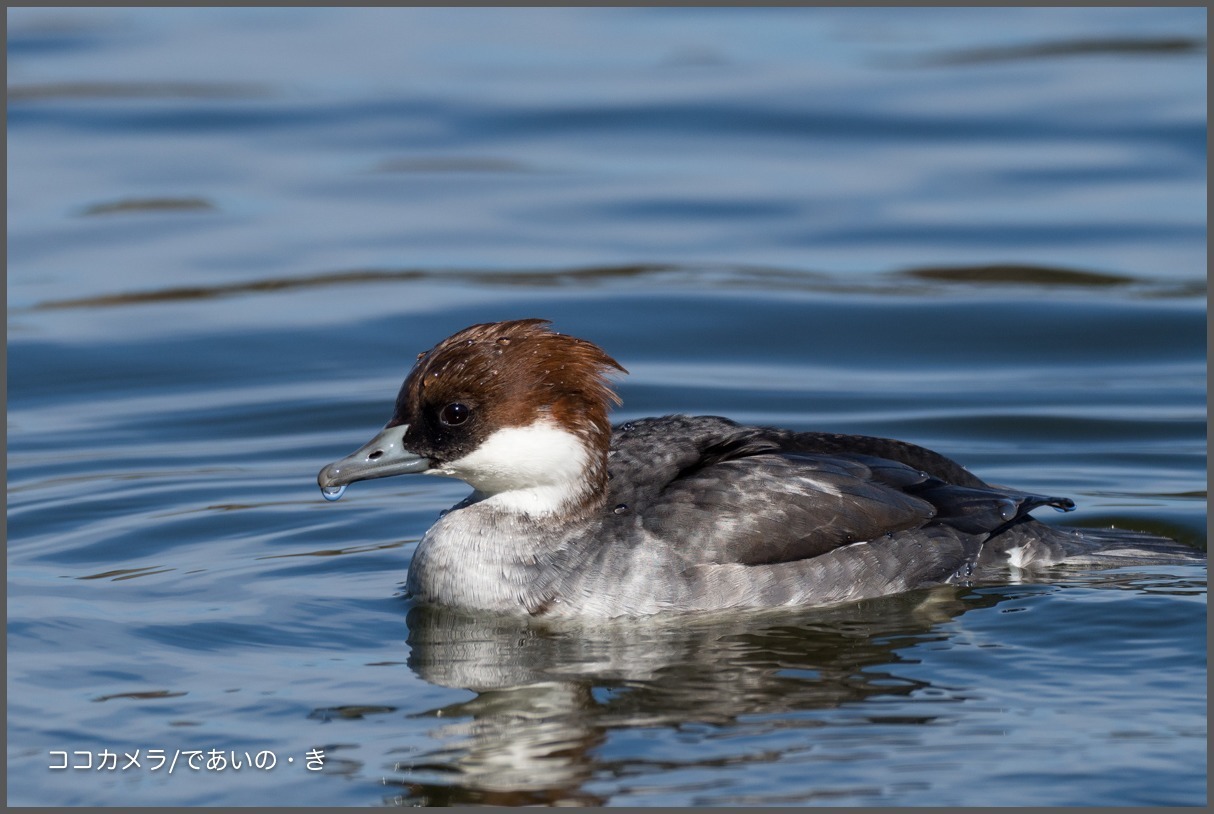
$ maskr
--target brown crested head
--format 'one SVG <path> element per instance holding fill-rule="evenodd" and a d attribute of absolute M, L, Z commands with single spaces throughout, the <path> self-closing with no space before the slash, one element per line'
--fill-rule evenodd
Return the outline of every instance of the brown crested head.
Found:
<path fill-rule="evenodd" d="M 389 426 L 409 424 L 404 440 L 409 450 L 437 461 L 452 461 L 472 451 L 494 430 L 528 425 L 547 418 L 578 433 L 595 449 L 606 449 L 610 434 L 609 403 L 621 403 L 606 377 L 611 371 L 628 372 L 594 343 L 548 330 L 548 319 L 525 319 L 473 325 L 456 333 L 421 355 L 401 388 Z"/>

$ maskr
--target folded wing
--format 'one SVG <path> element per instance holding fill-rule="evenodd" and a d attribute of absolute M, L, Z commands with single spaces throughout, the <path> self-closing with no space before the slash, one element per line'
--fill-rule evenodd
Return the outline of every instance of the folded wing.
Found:
<path fill-rule="evenodd" d="M 976 544 L 1025 517 L 1034 508 L 1044 505 L 1070 509 L 1071 501 L 988 486 L 964 486 L 948 483 L 906 464 L 874 456 L 776 452 L 753 445 L 685 470 L 669 482 L 655 501 L 636 507 L 642 527 L 656 535 L 677 540 L 681 528 L 707 529 L 685 557 L 689 561 L 759 565 L 795 561 L 819 556 L 842 546 L 864 541 L 875 546 L 898 532 L 940 524 L 975 537 Z"/>

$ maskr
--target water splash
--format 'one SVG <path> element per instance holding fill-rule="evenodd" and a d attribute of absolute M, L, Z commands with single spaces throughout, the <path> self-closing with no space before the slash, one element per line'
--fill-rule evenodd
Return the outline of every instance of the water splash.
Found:
<path fill-rule="evenodd" d="M 339 485 L 341 486 L 321 487 L 321 491 L 324 498 L 329 501 L 336 501 L 340 499 L 347 487 L 346 485 Z"/>

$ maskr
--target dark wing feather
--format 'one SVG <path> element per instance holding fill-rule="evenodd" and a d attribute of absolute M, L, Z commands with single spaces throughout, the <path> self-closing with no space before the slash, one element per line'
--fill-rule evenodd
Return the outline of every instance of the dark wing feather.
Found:
<path fill-rule="evenodd" d="M 866 541 L 878 546 L 907 530 L 946 527 L 981 542 L 1044 504 L 1070 509 L 1070 500 L 1028 494 L 985 484 L 948 459 L 916 446 L 875 438 L 810 434 L 744 427 L 713 417 L 690 418 L 681 416 L 635 422 L 617 440 L 612 465 L 625 471 L 613 490 L 612 502 L 623 509 L 616 522 L 635 524 L 663 539 L 683 539 L 687 529 L 704 530 L 682 554 L 688 567 L 703 563 L 759 565 L 806 560 L 855 542 Z"/>
<path fill-rule="evenodd" d="M 674 479 L 651 505 L 637 507 L 643 528 L 662 537 L 675 540 L 689 528 L 706 529 L 688 556 L 702 562 L 756 565 L 807 559 L 847 544 L 926 524 L 937 512 L 931 503 L 874 478 L 870 468 L 859 462 L 829 456 L 762 454 L 723 460 Z"/>
<path fill-rule="evenodd" d="M 852 455 L 850 459 L 865 463 L 878 480 L 929 502 L 936 508 L 935 522 L 969 534 L 989 535 L 1022 518 L 1037 507 L 1050 506 L 1067 512 L 1074 508 L 1074 502 L 1068 498 L 1038 495 L 991 485 L 961 485 L 943 480 L 906 465 L 870 456 Z"/>

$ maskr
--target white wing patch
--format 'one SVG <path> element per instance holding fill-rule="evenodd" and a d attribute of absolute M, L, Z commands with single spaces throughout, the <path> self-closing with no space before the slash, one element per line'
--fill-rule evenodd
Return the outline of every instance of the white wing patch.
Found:
<path fill-rule="evenodd" d="M 1026 567 L 1032 559 L 1032 555 L 1028 551 L 1026 546 L 1022 546 L 1016 548 L 1010 549 L 1007 553 L 1009 565 L 1013 568 L 1022 569 Z"/>

